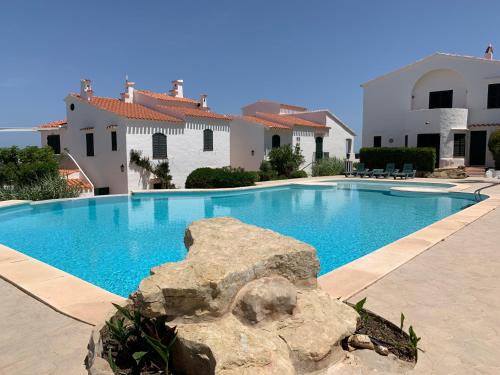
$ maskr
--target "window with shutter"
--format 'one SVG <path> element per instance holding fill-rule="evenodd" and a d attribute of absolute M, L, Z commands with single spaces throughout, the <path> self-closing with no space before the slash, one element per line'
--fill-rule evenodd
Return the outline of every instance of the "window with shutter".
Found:
<path fill-rule="evenodd" d="M 213 131 L 209 129 L 205 129 L 203 132 L 203 150 L 206 151 L 213 151 Z"/>
<path fill-rule="evenodd" d="M 166 159 L 167 157 L 167 136 L 161 133 L 155 133 L 152 137 L 153 145 L 152 149 L 153 159 Z"/>
<path fill-rule="evenodd" d="M 454 135 L 454 147 L 453 156 L 456 157 L 464 157 L 465 155 L 465 134 L 463 133 L 457 133 L 455 134 Z"/>

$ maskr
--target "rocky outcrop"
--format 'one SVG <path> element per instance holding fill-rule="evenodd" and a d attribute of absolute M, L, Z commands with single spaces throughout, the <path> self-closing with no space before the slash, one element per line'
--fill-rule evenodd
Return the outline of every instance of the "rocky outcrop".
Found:
<path fill-rule="evenodd" d="M 168 315 L 171 325 L 177 325 L 178 337 L 172 355 L 175 373 L 188 375 L 223 374 L 306 374 L 325 369 L 343 356 L 340 341 L 354 333 L 359 316 L 353 309 L 317 288 L 318 259 L 314 248 L 297 240 L 229 218 L 215 218 L 192 223 L 186 231 L 185 242 L 189 251 L 185 261 L 161 265 L 153 269 L 151 276 L 143 280 L 132 298 L 133 303 L 140 304 L 145 314 L 152 317 Z"/>

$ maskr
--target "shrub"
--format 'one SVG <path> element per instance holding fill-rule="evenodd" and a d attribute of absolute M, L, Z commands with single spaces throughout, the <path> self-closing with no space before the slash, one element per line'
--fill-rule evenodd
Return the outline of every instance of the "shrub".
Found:
<path fill-rule="evenodd" d="M 331 158 L 321 159 L 315 162 L 312 167 L 312 176 L 328 176 L 339 175 L 343 174 L 345 169 L 344 166 L 344 161 L 338 158 L 333 157 Z"/>
<path fill-rule="evenodd" d="M 293 149 L 291 145 L 285 145 L 277 148 L 274 148 L 270 151 L 268 156 L 269 162 L 273 170 L 275 170 L 279 176 L 283 176 L 290 177 L 291 172 L 297 171 L 300 166 L 305 160 L 301 152 L 299 144 L 294 147 Z"/>
<path fill-rule="evenodd" d="M 233 168 L 229 167 L 219 168 L 210 168 L 206 167 L 204 168 L 199 168 L 190 173 L 186 180 L 185 187 L 189 189 L 192 188 L 206 189 L 213 188 L 226 188 L 248 186 L 252 186 L 257 181 L 259 177 L 257 172 L 248 172 L 241 168 Z"/>
<path fill-rule="evenodd" d="M 266 181 L 273 180 L 278 178 L 278 173 L 272 169 L 272 167 L 269 161 L 265 160 L 264 159 L 261 163 L 258 174 L 259 174 L 259 181 Z"/>
<path fill-rule="evenodd" d="M 31 184 L 46 177 L 54 177 L 58 176 L 58 160 L 52 149 L 48 147 L 41 148 L 33 146 L 26 147 L 22 149 L 14 146 L 9 148 L 0 148 L 0 186 L 23 186 Z"/>
<path fill-rule="evenodd" d="M 434 148 L 401 148 L 381 147 L 377 148 L 371 147 L 369 148 L 361 148 L 360 153 L 360 161 L 365 163 L 365 167 L 372 169 L 377 168 L 385 168 L 387 163 L 395 163 L 396 168 L 402 169 L 404 163 L 412 163 L 415 169 L 419 171 L 432 172 L 434 169 L 436 157 L 436 152 Z"/>
<path fill-rule="evenodd" d="M 495 161 L 495 169 L 499 170 L 500 168 L 500 130 L 495 130 L 490 136 L 488 142 L 488 147 L 493 156 L 493 157 Z"/>
<path fill-rule="evenodd" d="M 304 178 L 308 177 L 307 173 L 303 170 L 298 170 L 290 173 L 289 178 Z"/>
<path fill-rule="evenodd" d="M 82 191 L 81 188 L 68 185 L 66 179 L 58 175 L 54 176 L 46 176 L 39 180 L 30 184 L 24 185 L 7 186 L 0 189 L 0 201 L 5 200 L 28 200 L 37 201 L 42 200 L 78 197 Z"/>

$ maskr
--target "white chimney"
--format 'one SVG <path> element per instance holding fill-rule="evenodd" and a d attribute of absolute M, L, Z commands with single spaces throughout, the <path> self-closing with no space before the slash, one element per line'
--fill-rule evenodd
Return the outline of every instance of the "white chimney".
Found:
<path fill-rule="evenodd" d="M 93 91 L 91 85 L 91 80 L 87 79 L 82 79 L 81 82 L 80 97 L 87 100 L 91 100 L 90 99 L 93 95 Z"/>
<path fill-rule="evenodd" d="M 487 48 L 484 55 L 484 58 L 488 60 L 493 60 L 493 48 L 491 43 L 490 43 Z"/>
<path fill-rule="evenodd" d="M 125 82 L 125 89 L 124 93 L 121 93 L 121 100 L 127 103 L 133 103 L 134 101 L 134 90 L 135 82 L 132 82 L 128 80 L 128 76 L 127 75 Z"/>
<path fill-rule="evenodd" d="M 201 96 L 200 94 L 200 101 L 199 99 L 200 106 L 201 108 L 208 109 L 207 100 L 207 96 L 206 94 L 202 94 Z"/>
<path fill-rule="evenodd" d="M 176 97 L 183 98 L 183 80 L 179 80 L 181 79 L 172 81 L 173 88 L 170 91 L 170 95 Z"/>

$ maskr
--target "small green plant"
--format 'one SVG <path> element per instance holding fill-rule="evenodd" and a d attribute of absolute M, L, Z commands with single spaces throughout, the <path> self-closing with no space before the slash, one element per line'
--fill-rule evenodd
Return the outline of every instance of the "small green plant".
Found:
<path fill-rule="evenodd" d="M 160 372 L 167 375 L 170 374 L 169 370 L 170 352 L 176 340 L 177 335 L 175 327 L 167 327 L 165 319 L 153 318 L 149 318 L 143 315 L 140 308 L 135 307 L 132 309 L 113 304 L 118 311 L 118 314 L 105 323 L 110 337 L 104 342 L 107 347 L 108 361 L 115 374 L 123 373 L 123 369 L 127 374 L 138 375 L 146 371 Z"/>
<path fill-rule="evenodd" d="M 421 339 L 421 337 L 418 337 L 415 332 L 412 326 L 411 327 L 410 325 L 408 335 L 409 333 L 409 346 L 412 351 L 414 355 L 416 360 L 418 360 L 418 350 L 420 350 L 418 347 L 418 343 Z"/>
<path fill-rule="evenodd" d="M 401 311 L 400 322 L 400 329 L 403 330 L 405 317 L 403 313 Z"/>
<path fill-rule="evenodd" d="M 489 150 L 492 154 L 493 158 L 495 161 L 495 168 L 500 170 L 500 130 L 497 130 L 492 133 L 491 134 L 488 141 L 488 146 Z"/>
<path fill-rule="evenodd" d="M 366 296 L 365 298 L 364 298 L 356 303 L 353 307 L 355 310 L 360 316 L 363 321 L 367 320 L 368 319 L 368 315 L 364 309 L 364 306 L 366 302 L 367 298 Z"/>

